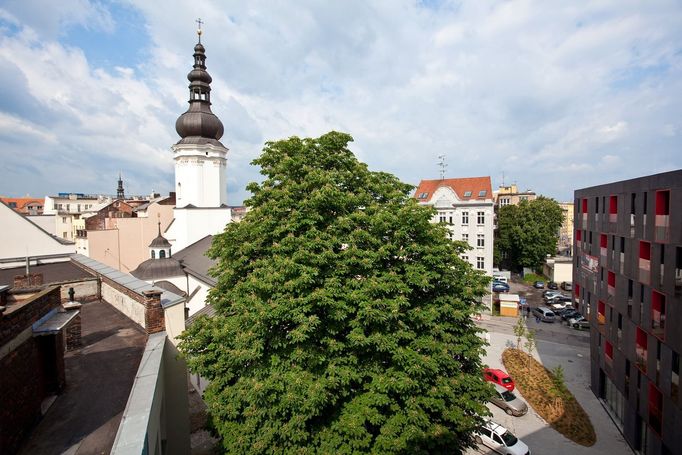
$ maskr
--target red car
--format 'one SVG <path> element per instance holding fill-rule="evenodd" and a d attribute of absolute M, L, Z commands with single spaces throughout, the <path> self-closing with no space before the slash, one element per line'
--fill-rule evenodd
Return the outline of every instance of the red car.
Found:
<path fill-rule="evenodd" d="M 505 388 L 509 391 L 513 391 L 515 387 L 514 381 L 512 379 L 507 373 L 499 369 L 485 368 L 483 372 L 484 378 L 487 381 L 495 383 Z"/>

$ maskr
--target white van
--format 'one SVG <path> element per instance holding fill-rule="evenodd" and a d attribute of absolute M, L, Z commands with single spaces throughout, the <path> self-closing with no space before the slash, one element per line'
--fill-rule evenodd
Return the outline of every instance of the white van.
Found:
<path fill-rule="evenodd" d="M 508 280 L 505 276 L 501 275 L 493 275 L 493 280 L 502 282 L 506 284 L 508 284 Z"/>

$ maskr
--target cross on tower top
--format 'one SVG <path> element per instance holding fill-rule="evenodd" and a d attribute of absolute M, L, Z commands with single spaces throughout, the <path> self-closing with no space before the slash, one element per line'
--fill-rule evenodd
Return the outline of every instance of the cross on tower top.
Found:
<path fill-rule="evenodd" d="M 198 25 L 197 33 L 199 38 L 199 43 L 201 43 L 201 39 L 202 31 L 201 27 L 204 22 L 200 19 L 202 18 L 199 18 L 196 20 L 195 21 Z"/>

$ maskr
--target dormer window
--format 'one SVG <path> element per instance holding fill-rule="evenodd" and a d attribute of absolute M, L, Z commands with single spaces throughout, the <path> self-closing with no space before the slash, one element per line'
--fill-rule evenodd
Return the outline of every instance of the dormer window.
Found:
<path fill-rule="evenodd" d="M 428 192 L 423 192 L 419 194 L 418 199 L 426 199 L 428 195 Z"/>
<path fill-rule="evenodd" d="M 487 191 L 485 190 L 481 190 L 480 192 L 479 190 L 478 196 L 481 197 L 485 197 L 487 193 Z"/>
<path fill-rule="evenodd" d="M 471 197 L 472 195 L 472 191 L 465 191 L 464 193 L 464 197 Z"/>

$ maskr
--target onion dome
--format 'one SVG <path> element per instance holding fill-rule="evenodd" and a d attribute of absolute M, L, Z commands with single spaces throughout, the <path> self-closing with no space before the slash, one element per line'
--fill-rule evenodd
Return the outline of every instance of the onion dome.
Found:
<path fill-rule="evenodd" d="M 219 140 L 224 132 L 223 123 L 212 112 L 210 108 L 210 85 L 212 78 L 206 70 L 205 61 L 205 47 L 199 42 L 194 48 L 194 65 L 187 77 L 190 82 L 189 87 L 189 109 L 176 120 L 176 130 L 181 139 L 177 144 L 211 144 L 223 147 Z"/>

